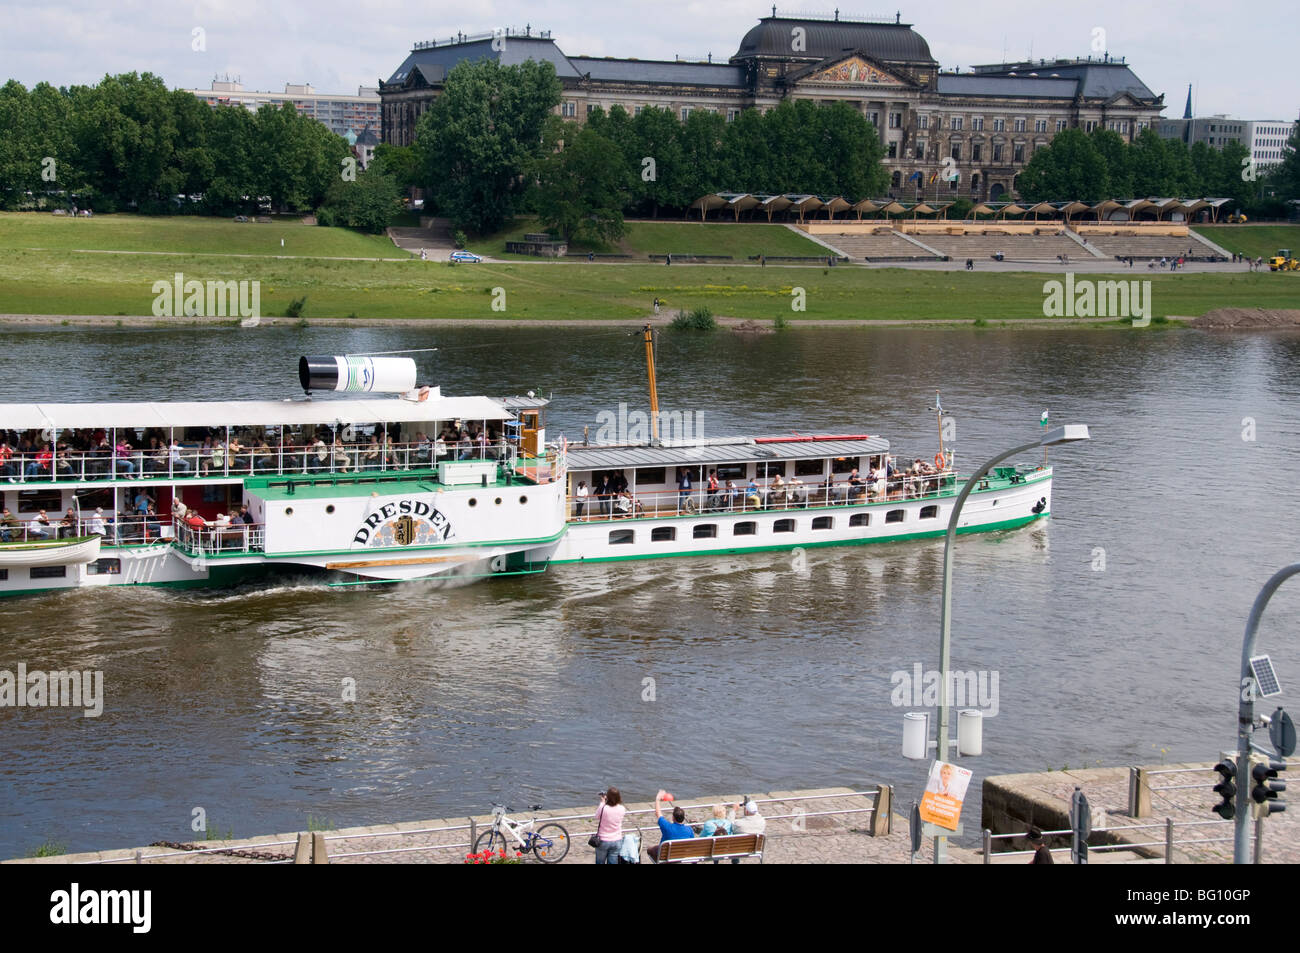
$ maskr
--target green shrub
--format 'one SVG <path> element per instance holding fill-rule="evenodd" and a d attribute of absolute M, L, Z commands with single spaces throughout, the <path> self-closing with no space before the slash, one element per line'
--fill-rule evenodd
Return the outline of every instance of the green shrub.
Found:
<path fill-rule="evenodd" d="M 35 848 L 27 852 L 26 857 L 31 858 L 37 858 L 61 856 L 69 852 L 65 843 L 52 840 L 47 840 Z"/>
<path fill-rule="evenodd" d="M 285 310 L 285 317 L 296 318 L 301 317 L 305 306 L 306 297 L 304 296 L 292 300 Z"/>
<path fill-rule="evenodd" d="M 716 329 L 717 323 L 711 311 L 707 308 L 698 308 L 688 313 L 680 310 L 669 326 L 675 330 L 689 330 L 710 331 Z"/>

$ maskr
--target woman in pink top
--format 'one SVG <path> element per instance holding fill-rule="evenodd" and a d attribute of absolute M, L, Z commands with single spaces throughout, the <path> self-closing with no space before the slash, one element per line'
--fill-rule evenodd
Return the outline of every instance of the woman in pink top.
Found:
<path fill-rule="evenodd" d="M 622 823 L 627 809 L 622 803 L 620 791 L 616 788 L 611 786 L 608 791 L 601 794 L 596 814 L 598 825 L 597 835 L 598 843 L 595 849 L 595 863 L 600 864 L 617 864 L 623 838 Z"/>

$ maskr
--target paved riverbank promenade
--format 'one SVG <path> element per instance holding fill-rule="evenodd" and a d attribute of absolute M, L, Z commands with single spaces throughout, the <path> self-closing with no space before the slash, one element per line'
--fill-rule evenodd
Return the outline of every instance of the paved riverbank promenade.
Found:
<path fill-rule="evenodd" d="M 967 836 L 950 844 L 949 861 L 955 864 L 985 864 L 981 830 L 991 830 L 991 864 L 1028 862 L 1023 833 L 1031 823 L 1044 830 L 1057 863 L 1069 863 L 1068 804 L 1076 786 L 1087 795 L 1095 821 L 1089 863 L 1165 864 L 1165 847 L 1172 839 L 1174 863 L 1231 863 L 1232 825 L 1213 816 L 1213 765 L 1205 763 L 1056 771 L 989 777 L 983 782 L 983 804 L 967 803 L 962 817 Z M 8 861 L 4 863 L 147 864 L 242 863 L 461 863 L 492 822 L 491 816 L 448 817 L 327 831 L 295 832 L 221 841 L 203 841 Z M 901 795 L 886 786 L 832 788 L 752 794 L 768 824 L 764 863 L 819 864 L 906 864 L 911 859 L 908 817 L 913 794 Z M 562 863 L 594 863 L 594 852 L 586 843 L 594 828 L 594 806 L 532 812 L 510 804 L 512 819 L 560 822 L 569 833 L 570 848 Z M 1263 823 L 1262 863 L 1300 863 L 1300 816 L 1289 810 Z M 641 833 L 641 860 L 648 861 L 644 849 L 660 842 L 652 803 L 630 801 L 624 832 Z M 711 805 L 736 803 L 737 794 L 680 799 L 690 823 L 698 825 L 710 817 Z M 932 862 L 932 842 L 926 837 L 914 862 Z"/>

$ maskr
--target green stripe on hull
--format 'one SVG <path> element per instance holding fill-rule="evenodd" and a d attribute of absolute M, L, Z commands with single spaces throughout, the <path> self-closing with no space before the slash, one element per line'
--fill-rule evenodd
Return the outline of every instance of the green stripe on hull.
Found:
<path fill-rule="evenodd" d="M 737 555 L 760 552 L 787 551 L 799 548 L 806 549 L 897 542 L 946 536 L 946 525 L 943 529 L 885 537 L 782 544 L 750 547 L 712 549 L 708 550 L 637 555 L 600 557 L 550 561 L 552 565 L 580 564 L 693 556 L 724 555 Z M 958 528 L 958 535 L 1016 529 L 1049 516 L 1049 511 L 1043 513 L 990 524 Z"/>

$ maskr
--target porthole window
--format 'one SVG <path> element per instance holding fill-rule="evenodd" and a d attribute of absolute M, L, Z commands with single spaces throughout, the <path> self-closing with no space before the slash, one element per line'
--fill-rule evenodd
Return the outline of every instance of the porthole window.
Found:
<path fill-rule="evenodd" d="M 333 514 L 335 511 L 335 506 L 332 504 L 326 506 L 326 514 Z"/>
<path fill-rule="evenodd" d="M 292 516 L 294 512 L 293 507 L 287 507 L 285 510 L 285 516 Z"/>
<path fill-rule="evenodd" d="M 494 504 L 498 506 L 502 504 L 502 498 L 499 497 L 494 499 Z"/>
<path fill-rule="evenodd" d="M 519 499 L 519 504 L 523 505 L 527 504 L 529 498 L 525 495 L 521 495 Z"/>
<path fill-rule="evenodd" d="M 477 504 L 476 498 L 470 498 L 467 504 L 471 507 L 475 507 Z"/>

